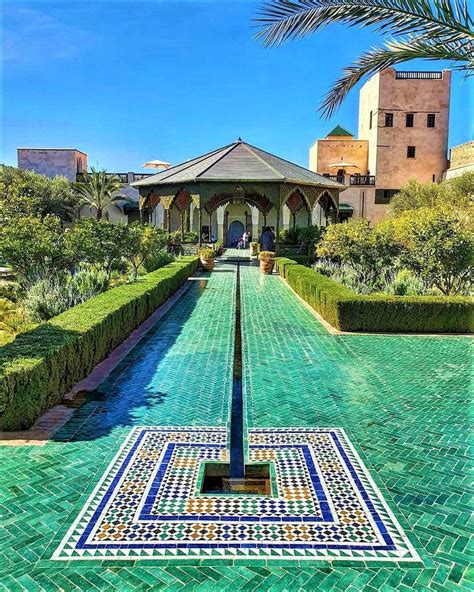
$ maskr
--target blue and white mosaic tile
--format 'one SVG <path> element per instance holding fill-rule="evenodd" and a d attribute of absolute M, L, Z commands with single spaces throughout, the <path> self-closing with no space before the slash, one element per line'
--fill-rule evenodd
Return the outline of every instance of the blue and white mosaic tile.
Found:
<path fill-rule="evenodd" d="M 248 463 L 272 463 L 275 480 L 272 496 L 260 496 L 240 494 L 212 495 L 199 493 L 203 462 L 229 462 L 226 428 L 140 427 L 133 430 L 108 468 L 53 557 L 58 560 L 89 559 L 207 559 L 211 558 L 230 559 L 347 560 L 401 562 L 420 562 L 419 557 L 342 429 L 255 428 L 248 431 Z"/>

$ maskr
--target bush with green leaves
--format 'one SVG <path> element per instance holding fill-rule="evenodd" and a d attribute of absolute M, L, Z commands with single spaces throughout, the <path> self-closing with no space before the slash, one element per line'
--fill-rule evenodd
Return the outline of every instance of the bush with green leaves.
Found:
<path fill-rule="evenodd" d="M 199 233 L 194 231 L 189 231 L 185 233 L 184 238 L 184 242 L 189 243 L 198 243 L 199 239 Z"/>
<path fill-rule="evenodd" d="M 25 216 L 31 216 L 41 218 L 50 215 L 58 217 L 62 222 L 70 222 L 78 215 L 79 202 L 72 183 L 65 177 L 57 176 L 52 179 L 44 175 L 10 166 L 0 165 L 0 218 L 3 222 Z"/>
<path fill-rule="evenodd" d="M 49 214 L 42 218 L 28 215 L 10 219 L 0 227 L 0 250 L 16 274 L 19 282 L 23 288 L 29 287 L 40 278 L 58 273 L 68 268 L 71 264 L 72 257 L 65 240 L 65 235 L 61 221 L 58 217 Z"/>
<path fill-rule="evenodd" d="M 361 295 L 329 278 L 303 266 L 289 263 L 288 259 L 277 258 L 278 269 L 292 288 L 333 327 L 344 331 L 392 332 L 415 333 L 470 333 L 474 331 L 474 305 L 471 299 L 462 297 L 420 296 Z"/>
<path fill-rule="evenodd" d="M 65 273 L 47 276 L 39 280 L 28 289 L 22 304 L 35 322 L 43 322 L 105 291 L 109 288 L 109 278 L 106 272 L 98 266 L 86 265 L 78 269 L 73 276 Z"/>
<path fill-rule="evenodd" d="M 11 343 L 0 349 L 0 430 L 18 430 L 30 427 L 41 413 L 53 405 L 57 404 L 73 385 L 82 379 L 170 296 L 177 290 L 197 268 L 197 257 L 184 257 L 179 260 L 152 273 L 139 277 L 136 282 L 123 285 L 103 293 L 55 317 L 30 331 L 21 334 Z"/>
<path fill-rule="evenodd" d="M 33 327 L 31 320 L 23 308 L 20 307 L 8 299 L 0 298 L 0 347 L 12 341 L 18 333 L 25 331 Z"/>
<path fill-rule="evenodd" d="M 468 211 L 450 211 L 437 208 L 420 208 L 416 210 L 408 210 L 399 216 L 385 220 L 376 227 L 380 233 L 398 242 L 399 248 L 400 265 L 410 270 L 420 278 L 426 286 L 436 288 L 445 295 L 469 293 L 472 288 L 474 267 L 474 236 L 472 230 L 472 220 Z"/>
<path fill-rule="evenodd" d="M 17 282 L 13 281 L 4 280 L 0 280 L 0 298 L 8 299 L 13 302 L 17 302 L 21 295 L 22 291 L 20 286 Z"/>
<path fill-rule="evenodd" d="M 143 267 L 147 273 L 149 273 L 167 265 L 175 260 L 175 255 L 168 253 L 166 249 L 162 249 L 154 252 L 148 255 L 145 259 L 143 263 Z"/>
<path fill-rule="evenodd" d="M 123 258 L 123 248 L 128 232 L 128 226 L 120 224 L 114 224 L 104 219 L 98 220 L 91 218 L 79 220 L 66 235 L 67 248 L 76 264 L 85 263 L 102 266 L 109 277 L 114 270 L 126 271 Z"/>
<path fill-rule="evenodd" d="M 322 239 L 325 229 L 318 225 L 310 225 L 310 226 L 298 228 L 297 233 L 298 241 L 301 246 L 301 252 L 306 254 L 310 258 L 315 252 L 317 246 Z"/>
<path fill-rule="evenodd" d="M 403 215 L 406 211 L 416 210 L 420 208 L 434 208 L 447 211 L 472 209 L 474 192 L 474 172 L 467 172 L 460 176 L 437 183 L 424 183 L 413 179 L 408 181 L 392 199 L 389 206 L 389 212 L 392 217 Z"/>
<path fill-rule="evenodd" d="M 149 257 L 153 257 L 155 253 L 165 248 L 168 242 L 168 238 L 167 233 L 150 224 L 141 224 L 137 222 L 125 227 L 121 247 L 121 251 L 123 256 L 127 261 L 131 269 L 131 279 L 136 280 L 140 268 Z"/>
<path fill-rule="evenodd" d="M 401 269 L 396 275 L 391 282 L 387 284 L 384 290 L 387 294 L 402 296 L 417 296 L 426 295 L 428 290 L 420 278 L 407 269 Z"/>
<path fill-rule="evenodd" d="M 359 219 L 340 224 L 332 224 L 328 227 L 322 240 L 316 250 L 318 256 L 323 258 L 342 263 L 354 272 L 356 282 L 365 285 L 369 291 L 375 286 L 382 270 L 393 265 L 393 261 L 399 254 L 400 246 L 389 233 L 381 232 L 378 227 L 372 228 L 369 222 L 363 219 Z"/>

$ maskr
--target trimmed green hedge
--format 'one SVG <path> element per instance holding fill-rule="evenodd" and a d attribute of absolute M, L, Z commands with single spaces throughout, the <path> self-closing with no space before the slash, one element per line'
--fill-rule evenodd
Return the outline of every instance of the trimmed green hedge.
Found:
<path fill-rule="evenodd" d="M 31 331 L 18 335 L 14 342 L 0 349 L 0 429 L 7 430 L 27 429 L 48 408 L 58 403 L 74 384 L 82 379 L 170 296 L 176 291 L 197 268 L 197 258 L 191 256 L 182 258 L 166 266 L 139 278 L 136 282 L 111 289 L 63 313 Z"/>
<path fill-rule="evenodd" d="M 310 269 L 297 264 L 290 259 L 278 257 L 277 261 L 279 272 L 296 292 L 329 323 L 336 328 L 343 331 L 390 332 L 417 333 L 474 333 L 474 305 L 471 299 L 462 297 L 438 297 L 422 296 L 410 297 L 382 295 L 365 296 L 359 295 L 329 278 Z"/>

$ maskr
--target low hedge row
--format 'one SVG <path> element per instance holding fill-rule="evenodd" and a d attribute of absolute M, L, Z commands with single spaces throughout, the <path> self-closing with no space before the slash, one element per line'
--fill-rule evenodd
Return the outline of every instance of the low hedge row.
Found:
<path fill-rule="evenodd" d="M 30 427 L 41 413 L 59 402 L 62 396 L 70 390 L 73 385 L 82 379 L 170 296 L 176 291 L 197 268 L 197 258 L 191 256 L 182 258 L 160 269 L 139 278 L 136 282 L 111 289 L 67 311 L 29 332 L 21 334 L 11 343 L 0 349 L 0 430 L 18 430 Z"/>
<path fill-rule="evenodd" d="M 279 272 L 296 292 L 329 323 L 336 328 L 343 331 L 390 332 L 417 333 L 474 333 L 474 305 L 471 299 L 462 297 L 437 297 L 423 296 L 409 297 L 382 295 L 362 296 L 326 277 L 287 258 L 277 258 Z"/>

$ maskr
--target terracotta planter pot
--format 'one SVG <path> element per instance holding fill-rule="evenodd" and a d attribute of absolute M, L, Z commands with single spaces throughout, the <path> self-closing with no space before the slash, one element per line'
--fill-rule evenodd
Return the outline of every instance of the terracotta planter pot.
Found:
<path fill-rule="evenodd" d="M 275 262 L 275 260 L 273 259 L 267 259 L 263 260 L 260 260 L 260 269 L 261 273 L 267 274 L 271 274 L 273 270 Z"/>
<path fill-rule="evenodd" d="M 200 261 L 201 265 L 202 266 L 204 270 L 211 271 L 215 266 L 215 261 L 212 257 L 212 259 L 202 259 L 201 257 Z"/>

